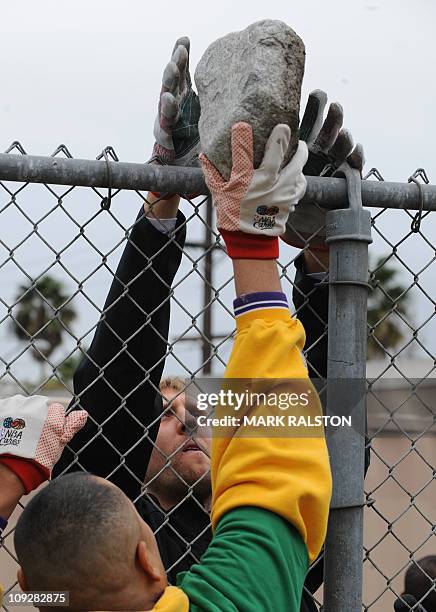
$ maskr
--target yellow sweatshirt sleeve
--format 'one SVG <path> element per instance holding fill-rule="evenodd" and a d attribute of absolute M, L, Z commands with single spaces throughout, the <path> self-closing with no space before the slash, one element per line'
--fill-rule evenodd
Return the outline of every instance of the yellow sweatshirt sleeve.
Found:
<path fill-rule="evenodd" d="M 318 556 L 325 538 L 331 492 L 331 476 L 326 443 L 323 435 L 316 437 L 246 437 L 213 435 L 211 461 L 212 491 L 212 524 L 214 529 L 222 516 L 238 506 L 257 506 L 271 511 L 281 516 L 295 526 L 306 544 L 310 562 Z M 224 378 L 275 379 L 307 379 L 309 385 L 308 373 L 301 352 L 306 337 L 301 323 L 291 316 L 287 308 L 260 308 L 237 316 L 237 334 Z M 318 398 L 312 386 L 320 414 L 322 413 Z"/>

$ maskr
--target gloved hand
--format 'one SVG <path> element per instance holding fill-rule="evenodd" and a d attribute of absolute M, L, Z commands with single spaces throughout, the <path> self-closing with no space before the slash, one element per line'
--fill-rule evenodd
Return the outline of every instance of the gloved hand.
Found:
<path fill-rule="evenodd" d="M 164 71 L 157 115 L 154 126 L 154 133 L 155 141 L 151 162 L 167 165 L 198 166 L 198 156 L 200 148 L 200 142 L 198 128 L 198 122 L 200 115 L 200 105 L 198 97 L 192 88 L 189 66 L 189 58 L 190 42 L 188 37 L 183 37 L 176 40 L 171 59 Z"/>
<path fill-rule="evenodd" d="M 307 145 L 300 141 L 297 151 L 287 166 L 282 167 L 291 136 L 290 128 L 283 124 L 277 125 L 272 131 L 266 145 L 263 160 L 258 169 L 253 168 L 253 135 L 251 125 L 241 122 L 233 125 L 231 134 L 233 167 L 229 181 L 225 180 L 206 156 L 201 152 L 200 157 L 206 181 L 217 210 L 217 226 L 225 240 L 229 256 L 233 258 L 274 258 L 278 256 L 278 236 L 284 232 L 286 221 L 290 212 L 304 195 L 306 183 L 302 170 L 307 159 Z"/>
<path fill-rule="evenodd" d="M 325 120 L 323 121 L 324 108 L 327 102 L 327 94 L 321 90 L 315 90 L 310 94 L 300 126 L 300 138 L 306 142 L 309 150 L 308 160 L 303 171 L 306 176 L 331 176 L 345 160 L 362 173 L 364 162 L 364 155 L 362 145 L 358 144 L 354 147 L 352 136 L 347 129 L 342 128 L 343 120 L 343 109 L 339 103 L 333 102 L 330 106 Z M 286 233 L 281 237 L 289 244 L 301 248 L 308 242 L 311 248 L 326 249 L 325 242 L 325 216 L 327 211 L 314 203 L 305 203 L 289 216 L 286 228 Z"/>
<path fill-rule="evenodd" d="M 36 488 L 43 482 L 51 477 L 52 469 L 59 459 L 65 446 L 84 425 L 88 415 L 85 410 L 72 411 L 67 417 L 64 408 L 60 403 L 52 403 L 48 398 L 41 396 L 24 397 L 17 395 L 0 401 L 0 461 L 12 470 L 22 481 L 27 493 Z"/>
<path fill-rule="evenodd" d="M 308 176 L 329 176 L 346 160 L 353 167 L 362 171 L 364 161 L 362 148 L 360 144 L 353 146 L 353 140 L 349 131 L 343 127 L 343 110 L 341 105 L 336 102 L 330 104 L 326 118 L 323 123 L 323 115 L 327 100 L 327 94 L 321 90 L 314 90 L 309 97 L 300 127 L 300 138 L 307 143 L 309 151 L 308 160 L 303 173 Z"/>

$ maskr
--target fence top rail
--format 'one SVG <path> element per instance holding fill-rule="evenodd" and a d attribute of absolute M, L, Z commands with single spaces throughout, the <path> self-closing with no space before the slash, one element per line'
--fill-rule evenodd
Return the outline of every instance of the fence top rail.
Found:
<path fill-rule="evenodd" d="M 92 160 L 10 154 L 0 154 L 0 181 L 12 181 L 28 183 L 38 183 L 123 189 L 128 190 L 183 193 L 188 194 L 208 194 L 201 168 L 193 168 L 100 160 Z M 436 186 L 424 184 L 391 182 L 362 180 L 362 201 L 364 206 L 382 208 L 436 211 Z M 314 202 L 327 209 L 342 208 L 347 200 L 347 187 L 345 179 L 308 176 L 306 193 L 302 202 Z"/>

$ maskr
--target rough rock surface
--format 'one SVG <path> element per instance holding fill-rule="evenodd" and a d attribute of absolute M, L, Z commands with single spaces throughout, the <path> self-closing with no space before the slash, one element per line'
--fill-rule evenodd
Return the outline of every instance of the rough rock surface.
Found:
<path fill-rule="evenodd" d="M 201 114 L 199 124 L 201 148 L 227 180 L 231 170 L 231 126 L 238 121 L 246 121 L 252 125 L 254 133 L 254 165 L 258 168 L 262 159 L 267 138 L 275 124 L 286 123 L 291 127 L 292 137 L 286 162 L 290 159 L 297 147 L 301 86 L 304 74 L 305 52 L 304 43 L 292 29 L 281 21 L 265 20 L 251 25 L 243 31 L 229 34 L 211 44 L 202 57 L 195 72 L 195 78 L 201 105 Z"/>

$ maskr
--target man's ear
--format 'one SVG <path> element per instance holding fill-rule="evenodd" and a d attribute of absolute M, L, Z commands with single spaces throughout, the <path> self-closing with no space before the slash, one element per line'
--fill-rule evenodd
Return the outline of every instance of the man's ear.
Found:
<path fill-rule="evenodd" d="M 20 566 L 17 572 L 17 577 L 19 585 L 22 591 L 25 592 L 29 590 L 28 587 L 26 579 L 23 571 L 21 567 Z"/>
<path fill-rule="evenodd" d="M 153 560 L 152 556 L 148 552 L 146 542 L 142 539 L 137 546 L 136 554 L 137 560 L 142 569 L 149 579 L 153 581 L 160 581 L 162 576 L 160 571 L 153 564 Z"/>

